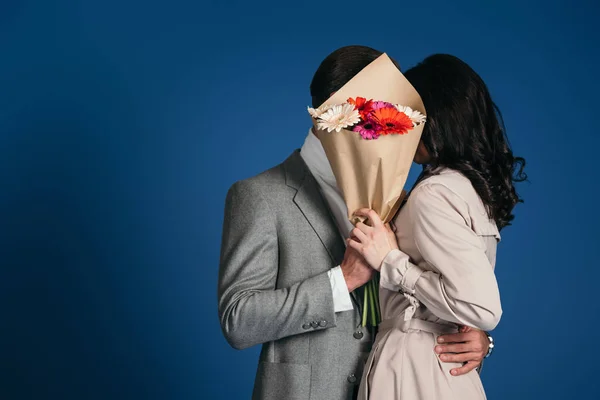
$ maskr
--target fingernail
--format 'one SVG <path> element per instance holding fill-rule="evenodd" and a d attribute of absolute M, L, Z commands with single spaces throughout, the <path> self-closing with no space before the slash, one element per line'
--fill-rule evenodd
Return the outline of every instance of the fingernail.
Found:
<path fill-rule="evenodd" d="M 436 346 L 435 348 L 435 352 L 439 354 L 440 353 L 442 352 L 442 347 L 440 346 Z"/>
<path fill-rule="evenodd" d="M 456 370 L 452 370 L 451 373 L 453 375 L 457 375 L 457 371 Z"/>
<path fill-rule="evenodd" d="M 438 343 L 443 343 L 444 341 L 445 340 L 441 337 L 440 337 L 437 339 Z"/>
<path fill-rule="evenodd" d="M 445 355 L 440 355 L 440 359 L 442 360 L 446 360 L 447 358 L 447 356 Z"/>

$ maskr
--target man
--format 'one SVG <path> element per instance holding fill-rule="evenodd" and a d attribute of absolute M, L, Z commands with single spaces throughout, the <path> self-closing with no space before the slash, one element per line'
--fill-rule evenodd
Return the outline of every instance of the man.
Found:
<path fill-rule="evenodd" d="M 237 350 L 263 343 L 253 394 L 253 399 L 352 399 L 356 394 L 363 367 L 373 339 L 371 332 L 361 327 L 361 286 L 371 279 L 373 271 L 359 254 L 344 246 L 344 239 L 349 234 L 347 218 L 335 204 L 341 200 L 332 171 L 318 139 L 310 131 L 304 145 L 281 164 L 255 177 L 235 183 L 229 191 L 226 202 L 219 281 L 219 312 L 222 329 L 228 342 Z M 361 70 L 381 55 L 379 51 L 364 46 L 348 46 L 336 50 L 323 61 L 314 76 L 310 87 L 313 107 L 319 106 Z M 468 362 L 458 373 L 465 373 L 478 366 L 488 349 L 488 337 L 479 330 L 446 336 L 442 350 L 447 357 L 446 362 Z"/>

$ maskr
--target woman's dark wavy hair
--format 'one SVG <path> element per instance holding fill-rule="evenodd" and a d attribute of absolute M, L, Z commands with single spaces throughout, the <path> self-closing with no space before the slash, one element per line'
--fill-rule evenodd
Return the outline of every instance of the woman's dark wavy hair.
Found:
<path fill-rule="evenodd" d="M 427 121 L 421 138 L 431 158 L 430 164 L 425 165 L 418 182 L 436 174 L 440 167 L 447 167 L 458 171 L 468 178 L 483 202 L 490 218 L 494 220 L 500 230 L 510 224 L 514 217 L 512 213 L 514 206 L 522 200 L 515 191 L 514 183 L 526 180 L 528 176 L 524 173 L 525 159 L 514 156 L 505 133 L 505 127 L 499 110 L 492 100 L 486 84 L 476 72 L 464 62 L 452 55 L 437 54 L 427 58 L 421 63 L 405 72 L 405 76 L 420 94 L 427 112 Z"/>

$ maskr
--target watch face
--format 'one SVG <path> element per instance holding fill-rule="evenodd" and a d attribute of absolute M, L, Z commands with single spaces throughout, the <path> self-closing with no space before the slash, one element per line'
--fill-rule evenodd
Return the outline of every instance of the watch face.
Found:
<path fill-rule="evenodd" d="M 489 342 L 487 354 L 483 357 L 485 358 L 489 357 L 492 353 L 494 348 L 494 341 L 492 337 L 488 333 L 487 337 Z"/>

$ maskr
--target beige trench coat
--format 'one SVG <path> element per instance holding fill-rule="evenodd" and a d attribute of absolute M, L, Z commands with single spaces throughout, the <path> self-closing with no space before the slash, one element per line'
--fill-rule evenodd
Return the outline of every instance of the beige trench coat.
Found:
<path fill-rule="evenodd" d="M 498 323 L 502 312 L 499 293 L 494 271 L 497 242 L 501 239 L 497 227 L 488 217 L 483 204 L 468 179 L 458 172 L 448 169 L 418 184 L 394 221 L 400 251 L 395 249 L 384 260 L 381 270 L 380 298 L 383 321 L 363 374 L 359 396 L 359 400 L 478 400 L 486 398 L 478 373 L 474 371 L 460 377 L 450 376 L 450 370 L 462 365 L 441 362 L 433 349 L 439 335 L 457 331 L 457 325 L 465 325 L 491 331 Z"/>

